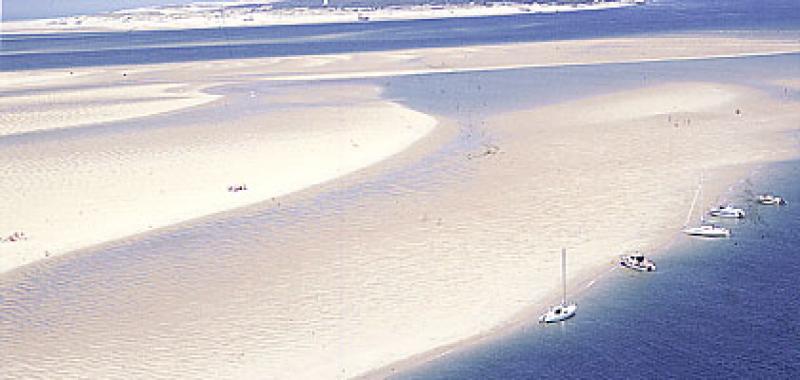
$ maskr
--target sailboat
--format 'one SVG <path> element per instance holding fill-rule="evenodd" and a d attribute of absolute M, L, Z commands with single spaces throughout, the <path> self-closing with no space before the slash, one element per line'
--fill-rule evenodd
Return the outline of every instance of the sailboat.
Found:
<path fill-rule="evenodd" d="M 702 175 L 691 207 L 689 211 L 685 225 L 681 231 L 690 236 L 707 237 L 712 238 L 729 237 L 731 233 L 729 229 L 712 224 L 705 221 L 701 212 L 700 226 L 694 227 L 688 227 L 693 210 L 698 199 L 702 191 L 702 185 L 703 179 Z"/>
<path fill-rule="evenodd" d="M 547 312 L 540 316 L 539 323 L 551 323 L 563 321 L 572 317 L 576 314 L 577 306 L 574 302 L 568 304 L 566 300 L 566 249 L 562 247 L 562 255 L 561 259 L 562 269 L 561 278 L 562 276 L 563 292 L 562 301 L 560 305 L 552 306 Z"/>

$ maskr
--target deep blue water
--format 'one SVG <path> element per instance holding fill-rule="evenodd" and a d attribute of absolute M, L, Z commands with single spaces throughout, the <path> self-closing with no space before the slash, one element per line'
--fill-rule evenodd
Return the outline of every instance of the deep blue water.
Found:
<path fill-rule="evenodd" d="M 0 71 L 47 68 L 63 68 L 83 66 L 179 62 L 214 59 L 227 59 L 386 50 L 408 48 L 462 46 L 467 45 L 602 37 L 701 30 L 706 31 L 766 31 L 772 33 L 800 30 L 800 8 L 794 0 L 654 0 L 646 6 L 596 12 L 578 12 L 559 14 L 541 14 L 498 17 L 363 23 L 236 28 L 221 28 L 217 25 L 209 25 L 209 29 L 172 31 L 144 31 L 39 35 L 1 35 Z"/>
<path fill-rule="evenodd" d="M 800 186 L 800 161 L 775 164 L 762 170 L 734 191 L 747 206 L 748 218 L 741 222 L 726 223 L 734 230 L 729 240 L 700 240 L 676 235 L 673 247 L 656 256 L 658 271 L 652 275 L 617 270 L 577 297 L 580 314 L 562 325 L 539 326 L 533 320 L 502 338 L 452 353 L 394 378 L 401 379 L 494 379 L 575 378 L 597 379 L 616 378 L 706 378 L 795 379 L 800 376 L 800 284 L 796 279 L 800 269 Z M 784 207 L 759 206 L 747 201 L 753 193 L 772 191 L 788 196 L 790 204 Z"/>

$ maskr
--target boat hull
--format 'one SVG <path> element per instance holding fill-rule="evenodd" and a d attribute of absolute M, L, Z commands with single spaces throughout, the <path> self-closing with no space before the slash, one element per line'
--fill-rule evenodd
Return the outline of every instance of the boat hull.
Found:
<path fill-rule="evenodd" d="M 745 212 L 742 210 L 735 209 L 733 210 L 713 210 L 709 212 L 709 215 L 713 217 L 731 219 L 740 219 L 745 217 Z"/>
<path fill-rule="evenodd" d="M 634 265 L 624 262 L 620 262 L 621 266 L 635 271 L 644 272 L 651 272 L 656 270 L 656 268 L 654 265 L 650 266 L 644 266 Z"/>
<path fill-rule="evenodd" d="M 787 203 L 786 202 L 783 198 L 779 197 L 767 196 L 760 196 L 757 200 L 758 203 L 762 205 L 784 205 Z"/>
<path fill-rule="evenodd" d="M 684 230 L 684 233 L 690 236 L 696 237 L 717 238 L 725 238 L 730 236 L 730 231 L 721 232 L 723 231 L 718 232 L 704 231 L 690 231 Z"/>
<path fill-rule="evenodd" d="M 737 214 L 717 213 L 711 213 L 710 215 L 713 217 L 721 218 L 726 219 L 740 219 L 744 218 L 744 214 Z"/>

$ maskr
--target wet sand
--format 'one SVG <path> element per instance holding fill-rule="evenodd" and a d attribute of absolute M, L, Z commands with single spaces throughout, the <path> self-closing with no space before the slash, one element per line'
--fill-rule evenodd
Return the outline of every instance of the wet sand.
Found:
<path fill-rule="evenodd" d="M 238 76 L 249 75 L 259 79 L 275 81 L 307 81 L 373 78 L 427 74 L 499 70 L 544 67 L 689 60 L 730 57 L 765 56 L 800 52 L 800 44 L 796 39 L 764 36 L 749 36 L 733 33 L 714 35 L 673 35 L 562 41 L 532 42 L 497 45 L 479 45 L 463 47 L 431 48 L 307 56 L 266 58 L 167 64 L 142 67 L 148 70 L 170 72 L 179 78 L 199 70 L 205 73 L 204 79 L 234 79 Z"/>
<path fill-rule="evenodd" d="M 0 270 L 4 271 L 43 258 L 268 199 L 313 185 L 380 161 L 410 146 L 432 128 L 434 119 L 380 98 L 379 87 L 301 87 L 311 81 L 354 79 L 529 67 L 542 67 L 777 54 L 800 49 L 795 40 L 708 36 L 703 39 L 685 36 L 654 37 L 551 42 L 328 55 L 116 67 L 94 67 L 71 70 L 47 70 L 1 73 L 0 136 L 30 138 L 31 132 L 50 133 L 61 129 L 100 128 L 105 131 L 124 130 L 126 121 L 139 120 L 139 125 L 164 129 L 163 117 L 174 117 L 182 132 L 132 133 L 131 143 L 100 137 L 74 146 L 60 142 L 4 150 L 6 175 L 0 187 L 12 197 L 1 207 L 4 213 L 15 216 L 0 223 L 0 238 L 19 232 L 38 237 L 10 247 L 1 244 Z M 295 125 L 302 127 L 311 124 L 337 135 L 343 140 L 328 140 L 309 130 L 291 137 L 281 131 L 280 136 L 307 147 L 341 143 L 362 160 L 359 164 L 351 162 L 307 175 L 285 177 L 285 167 L 273 165 L 282 158 L 301 168 L 316 167 L 312 163 L 288 159 L 298 148 L 285 143 L 263 146 L 245 137 L 252 133 Z M 234 134 L 215 132 L 209 122 L 192 119 L 192 112 L 203 107 L 232 115 L 226 119 L 214 119 L 220 130 L 244 129 Z M 269 176 L 269 185 L 262 183 L 233 198 L 217 189 L 250 182 L 256 175 Z M 259 79 L 268 86 L 277 80 L 273 94 L 237 93 L 236 86 Z M 92 233 L 80 226 L 136 210 L 136 216 L 122 217 Z M 323 163 L 338 153 L 329 149 L 315 149 Z M 185 130 L 194 123 L 208 132 L 196 135 Z M 281 93 L 280 86 L 299 81 L 298 88 Z M 348 141 L 369 132 L 369 144 Z M 233 85 L 234 91 L 224 95 L 213 90 Z M 354 135 L 345 138 L 344 131 L 352 123 Z M 372 123 L 381 124 L 381 132 L 369 130 Z M 385 133 L 398 133 L 396 142 Z"/>

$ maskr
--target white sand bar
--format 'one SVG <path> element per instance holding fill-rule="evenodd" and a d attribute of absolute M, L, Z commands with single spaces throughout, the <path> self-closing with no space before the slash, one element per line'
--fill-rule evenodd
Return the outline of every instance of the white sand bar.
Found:
<path fill-rule="evenodd" d="M 124 85 L 82 88 L 78 89 L 43 91 L 23 95 L 0 98 L 0 136 L 45 130 L 76 127 L 117 121 L 163 113 L 200 105 L 210 102 L 219 98 L 182 85 L 170 84 L 146 84 L 144 85 Z"/>
<path fill-rule="evenodd" d="M 792 38 L 764 38 L 722 34 L 718 35 L 674 35 L 633 38 L 608 38 L 588 40 L 536 42 L 460 47 L 429 48 L 371 52 L 211 61 L 137 66 L 141 74 L 133 77 L 146 78 L 150 72 L 158 79 L 168 74 L 170 79 L 192 82 L 198 80 L 198 72 L 203 74 L 201 82 L 240 80 L 243 75 L 270 81 L 307 81 L 375 78 L 412 75 L 582 65 L 693 60 L 756 56 L 766 56 L 800 52 L 800 40 Z M 106 68 L 121 73 L 125 68 Z"/>
<path fill-rule="evenodd" d="M 286 81 L 353 79 L 438 73 L 449 73 L 543 67 L 602 64 L 692 60 L 733 57 L 762 56 L 800 52 L 800 41 L 789 39 L 770 39 L 705 36 L 701 38 L 677 35 L 661 37 L 599 39 L 595 40 L 561 41 L 447 48 L 412 49 L 387 52 L 373 52 L 326 56 L 330 62 L 314 65 L 302 65 L 303 69 L 287 75 L 281 73 L 282 64 L 291 64 L 292 59 L 280 58 L 273 60 L 276 71 L 266 70 L 264 79 Z M 343 59 L 347 64 L 340 64 Z"/>
<path fill-rule="evenodd" d="M 2 369 L 13 376 L 121 378 L 162 374 L 166 377 L 329 379 L 355 376 L 426 351 L 457 342 L 544 308 L 557 284 L 560 247 L 569 247 L 571 284 L 609 267 L 621 250 L 660 247 L 682 226 L 701 172 L 706 174 L 708 204 L 755 165 L 799 157 L 795 139 L 786 137 L 800 124 L 800 104 L 750 89 L 726 84 L 692 82 L 661 85 L 495 115 L 476 124 L 475 130 L 498 148 L 490 155 L 483 148 L 446 158 L 455 174 L 429 189 L 367 196 L 335 215 L 294 228 L 276 226 L 280 240 L 255 235 L 237 243 L 259 255 L 229 255 L 211 282 L 195 281 L 185 294 L 173 273 L 148 275 L 146 287 L 126 287 L 113 294 L 134 303 L 105 299 L 114 312 L 70 315 L 71 328 L 42 331 L 26 325 L 7 333 L 21 338 L 12 351 L 0 346 L 0 357 L 10 358 Z M 120 68 L 88 68 L 68 87 L 100 89 L 96 84 L 151 86 L 154 93 L 217 83 L 234 84 L 266 78 L 275 87 L 271 95 L 231 93 L 207 104 L 143 117 L 147 103 L 135 105 L 123 120 L 144 124 L 136 129 L 106 122 L 107 131 L 93 135 L 84 126 L 58 127 L 64 138 L 50 139 L 48 130 L 0 137 L 0 194 L 0 232 L 24 231 L 29 240 L 0 244 L 0 272 L 44 257 L 257 202 L 328 181 L 358 181 L 358 169 L 379 172 L 385 167 L 375 164 L 426 140 L 437 119 L 380 97 L 380 88 L 365 84 L 280 82 L 467 70 L 771 54 L 798 50 L 798 41 L 661 37 L 371 53 L 141 66 L 118 84 Z M 8 100 L 22 117 L 48 108 L 24 108 L 42 101 L 38 94 L 49 91 L 42 73 L 16 73 L 38 78 L 30 91 L 10 91 Z M 82 94 L 55 81 L 73 102 L 45 116 L 58 125 L 59 115 L 99 97 L 96 93 Z M 206 121 L 196 115 L 208 109 L 222 111 L 243 104 L 255 112 Z M 227 185 L 246 184 L 248 191 L 230 193 Z M 89 294 L 104 294 L 105 289 L 88 289 Z"/>
<path fill-rule="evenodd" d="M 796 130 L 800 105 L 781 103 L 747 89 L 706 83 L 677 83 L 500 115 L 487 121 L 487 128 L 500 153 L 471 160 L 478 168 L 473 180 L 437 200 L 433 219 L 441 218 L 441 227 L 432 222 L 425 227 L 392 224 L 391 230 L 397 242 L 414 241 L 424 248 L 419 258 L 408 259 L 400 252 L 386 252 L 409 278 L 415 278 L 413 288 L 405 287 L 406 296 L 387 287 L 381 297 L 393 300 L 392 306 L 359 319 L 360 330 L 378 330 L 382 323 L 393 326 L 394 335 L 383 337 L 387 342 L 404 342 L 387 349 L 386 358 L 404 349 L 410 355 L 428 346 L 443 345 L 490 330 L 502 322 L 512 322 L 520 318 L 535 320 L 558 289 L 560 247 L 569 248 L 571 294 L 581 293 L 582 281 L 614 266 L 614 260 L 623 250 L 640 249 L 651 253 L 675 235 L 684 221 L 701 173 L 706 175 L 704 207 L 712 205 L 731 183 L 746 175 L 752 165 L 799 156 L 795 140 L 786 138 L 785 132 Z M 390 263 L 374 271 L 351 275 L 355 278 L 371 276 L 396 285 Z M 400 362 L 370 375 L 379 378 L 409 364 Z M 344 360 L 343 368 L 363 368 L 355 347 L 352 361 Z M 364 341 L 362 347 L 380 359 L 375 349 L 379 341 Z M 733 111 L 742 104 L 747 104 L 748 115 L 739 117 Z M 424 205 L 404 212 L 424 214 L 432 209 Z M 416 360 L 432 359 L 442 351 L 435 351 Z M 397 318 L 390 321 L 379 318 L 380 312 Z M 367 251 L 383 252 L 379 246 L 367 246 Z M 413 255 L 414 248 L 406 247 L 406 255 Z M 365 306 L 359 313 L 373 313 Z M 422 267 L 416 277 L 410 272 Z M 380 232 L 388 224 L 375 227 Z"/>
<path fill-rule="evenodd" d="M 355 88 L 316 89 L 338 95 L 335 103 L 322 106 L 302 107 L 272 112 L 261 118 L 239 119 L 233 115 L 225 125 L 143 131 L 85 139 L 73 143 L 69 140 L 6 147 L 0 150 L 0 193 L 4 194 L 0 215 L 11 216 L 0 219 L 0 232 L 9 234 L 22 230 L 30 239 L 16 243 L 0 243 L 0 272 L 52 255 L 276 197 L 355 171 L 400 151 L 431 131 L 436 122 L 433 118 L 379 98 L 374 87 Z M 38 121 L 42 126 L 81 120 L 82 100 L 120 93 L 130 94 L 130 88 L 98 89 L 61 95 L 47 94 L 54 99 L 68 99 L 77 105 L 78 110 L 65 106 L 20 112 L 23 116 L 5 121 L 26 126 L 19 120 Z M 129 117 L 161 111 L 149 102 L 124 102 L 131 112 L 114 114 Z M 246 183 L 248 191 L 229 193 L 226 187 Z M 15 102 L 39 101 L 38 97 L 16 97 Z M 160 90 L 138 86 L 146 93 Z M 108 112 L 90 109 L 85 112 Z"/>

